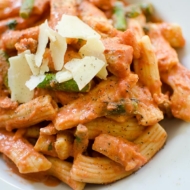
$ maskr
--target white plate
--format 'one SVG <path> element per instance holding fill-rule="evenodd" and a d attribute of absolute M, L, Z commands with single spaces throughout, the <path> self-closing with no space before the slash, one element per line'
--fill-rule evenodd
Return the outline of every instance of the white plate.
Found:
<path fill-rule="evenodd" d="M 168 139 L 166 144 L 164 148 L 146 165 L 137 172 L 129 177 L 117 182 L 110 185 L 100 186 L 101 185 L 90 186 L 86 186 L 85 190 L 113 190 L 120 189 L 137 190 L 141 189 L 146 190 L 164 190 L 168 189 L 177 190 L 186 190 L 190 188 L 190 178 L 189 180 L 190 172 L 190 124 L 177 120 L 172 120 L 168 121 L 160 122 L 165 128 L 168 133 Z M 148 2 L 152 2 L 155 7 L 158 14 L 163 20 L 170 22 L 175 22 L 180 24 L 183 30 L 184 35 L 186 39 L 186 47 L 179 51 L 180 55 L 180 60 L 183 65 L 190 69 L 190 47 L 190 20 L 189 22 L 190 14 L 190 0 L 164 0 L 151 0 Z M 0 160 L 0 189 L 5 190 L 21 189 L 22 190 L 56 190 L 71 189 L 63 185 L 58 186 L 53 188 L 45 186 L 39 183 L 31 183 L 9 172 L 8 169 L 1 158 Z M 135 2 L 138 0 L 131 0 L 128 2 Z"/>

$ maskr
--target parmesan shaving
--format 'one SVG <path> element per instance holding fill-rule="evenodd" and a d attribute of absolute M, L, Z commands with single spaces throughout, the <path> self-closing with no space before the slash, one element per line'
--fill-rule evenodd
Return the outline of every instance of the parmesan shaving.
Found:
<path fill-rule="evenodd" d="M 39 74 L 42 75 L 46 73 L 44 72 L 49 72 L 48 61 L 49 63 L 48 59 L 43 59 L 42 61 L 42 65 L 41 65 Z"/>
<path fill-rule="evenodd" d="M 59 71 L 60 70 L 63 68 L 64 62 L 64 56 L 67 49 L 67 47 L 66 38 L 63 37 L 55 31 L 48 27 L 48 33 L 50 40 L 50 49 L 52 58 L 54 65 L 55 70 Z M 51 37 L 54 36 L 55 38 Z"/>
<path fill-rule="evenodd" d="M 87 56 L 93 56 L 98 58 L 105 62 L 106 62 L 105 55 L 103 54 L 105 49 L 104 45 L 103 45 L 102 41 L 96 38 L 91 38 L 87 40 L 86 44 L 81 47 L 79 51 L 79 53 L 82 57 Z"/>
<path fill-rule="evenodd" d="M 80 59 L 73 59 L 64 65 L 64 67 L 72 73 L 73 77 L 73 78 L 76 82 L 79 88 L 79 90 L 83 89 L 105 65 L 105 62 L 95 57 L 91 56 L 85 56 L 84 58 Z"/>
<path fill-rule="evenodd" d="M 56 80 L 60 83 L 67 81 L 73 78 L 72 74 L 68 69 L 67 71 L 64 67 L 63 70 L 56 73 Z"/>
<path fill-rule="evenodd" d="M 76 16 L 66 15 L 64 14 L 62 17 L 61 21 L 59 21 L 56 27 L 57 30 L 60 35 L 67 38 L 87 39 L 92 38 L 96 38 L 100 39 L 101 37 L 100 35 L 89 26 L 77 17 Z"/>
<path fill-rule="evenodd" d="M 10 66 L 10 67 L 8 70 L 8 84 L 10 88 L 11 92 L 11 100 L 16 101 L 17 101 L 20 103 L 25 103 L 29 101 L 33 98 L 34 92 L 35 91 L 30 91 L 25 85 L 26 81 L 29 80 L 32 73 L 30 68 L 24 55 L 28 53 L 28 51 L 26 51 L 16 56 L 9 58 Z"/>
<path fill-rule="evenodd" d="M 38 41 L 38 45 L 37 50 L 35 56 L 35 63 L 37 67 L 40 67 L 42 63 L 43 55 L 45 51 L 46 45 L 47 47 L 48 39 L 48 35 L 46 31 L 47 31 L 48 27 L 48 25 L 47 20 L 42 24 L 40 25 L 39 30 Z"/>
<path fill-rule="evenodd" d="M 82 57 L 87 56 L 92 56 L 96 57 L 101 60 L 105 62 L 105 63 L 107 62 L 105 57 L 104 52 L 105 48 L 101 40 L 96 38 L 92 38 L 88 39 L 85 45 L 80 48 L 79 53 Z M 107 64 L 99 71 L 101 72 L 98 72 L 96 76 L 100 78 L 101 79 L 102 79 L 106 80 L 107 78 L 108 73 L 106 68 Z"/>
<path fill-rule="evenodd" d="M 39 84 L 45 79 L 45 75 L 40 75 L 36 76 L 32 75 L 28 81 L 27 80 L 25 84 L 31 91 L 35 89 L 38 85 Z"/>
<path fill-rule="evenodd" d="M 38 75 L 39 73 L 39 67 L 36 66 L 35 61 L 35 55 L 33 54 L 25 54 L 25 57 L 30 68 L 33 75 Z"/>
<path fill-rule="evenodd" d="M 106 80 L 107 78 L 108 72 L 106 68 L 107 64 L 105 64 L 102 69 L 98 72 L 96 76 L 101 79 Z"/>

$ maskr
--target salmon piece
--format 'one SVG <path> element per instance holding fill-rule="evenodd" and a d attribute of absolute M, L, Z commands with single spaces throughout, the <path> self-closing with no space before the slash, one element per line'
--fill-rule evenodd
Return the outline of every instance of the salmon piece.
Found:
<path fill-rule="evenodd" d="M 92 149 L 106 156 L 116 162 L 119 163 L 124 166 L 126 171 L 128 171 L 139 168 L 147 162 L 146 158 L 140 154 L 139 150 L 138 152 L 138 147 L 133 143 L 123 138 L 119 137 L 115 137 L 108 134 L 102 134 L 95 138 L 95 139 Z"/>
<path fill-rule="evenodd" d="M 114 36 L 117 34 L 117 30 L 110 24 L 106 16 L 103 11 L 102 11 L 96 7 L 96 6 L 91 3 L 86 1 L 82 1 L 79 6 L 79 17 L 86 23 L 96 31 L 103 35 L 104 36 Z"/>
<path fill-rule="evenodd" d="M 50 0 L 50 5 L 51 9 L 50 14 L 50 27 L 54 29 L 58 22 L 59 21 L 60 21 L 63 14 L 71 15 L 76 16 L 77 16 L 77 5 L 76 0 Z"/>
<path fill-rule="evenodd" d="M 34 26 L 36 27 L 33 27 L 19 31 L 9 31 L 2 35 L 1 42 L 0 46 L 4 49 L 15 49 L 15 44 L 21 40 L 25 38 L 31 38 L 35 40 L 38 40 L 39 26 Z"/>
<path fill-rule="evenodd" d="M 129 92 L 131 100 L 133 100 L 133 106 L 134 106 L 136 110 L 134 113 L 134 116 L 135 114 L 138 121 L 138 124 L 145 126 L 148 126 L 156 124 L 164 118 L 163 113 L 159 108 L 157 104 L 152 97 L 152 96 L 149 90 L 144 86 L 139 83 L 133 87 Z"/>
<path fill-rule="evenodd" d="M 14 133 L 5 131 L 6 130 L 0 130 L 0 152 L 2 152 L 4 154 L 14 162 L 18 168 L 20 173 L 30 173 L 44 171 L 50 169 L 51 165 L 51 163 L 41 154 L 35 151 L 32 145 L 25 139 L 21 137 L 19 139 L 15 139 L 14 137 Z"/>
<path fill-rule="evenodd" d="M 189 116 L 190 110 L 190 71 L 180 64 L 177 64 L 170 70 L 168 72 L 162 73 L 161 77 L 163 81 L 169 85 L 173 89 L 173 93 L 171 97 L 171 110 L 174 117 L 182 119 L 189 122 L 190 120 L 190 114 Z"/>
<path fill-rule="evenodd" d="M 134 33 L 131 29 L 127 29 L 127 30 L 121 33 L 120 33 L 121 43 L 131 46 L 133 49 L 133 55 L 135 59 L 139 59 L 141 54 L 141 51 L 140 46 L 138 42 L 139 42 L 136 37 Z"/>
<path fill-rule="evenodd" d="M 107 38 L 103 40 L 102 41 L 105 47 L 105 49 L 104 53 L 108 63 L 108 69 L 111 73 L 120 78 L 125 78 L 131 72 L 130 70 L 130 66 L 132 62 L 133 56 L 133 48 L 130 46 L 122 44 L 117 39 L 117 38 Z"/>
<path fill-rule="evenodd" d="M 177 48 L 181 48 L 185 46 L 185 39 L 184 39 L 181 27 L 177 24 L 172 23 L 168 23 L 162 22 L 164 23 L 158 24 L 158 26 L 161 32 L 165 39 L 169 42 L 172 47 Z"/>
<path fill-rule="evenodd" d="M 17 49 L 18 53 L 18 54 L 23 52 L 27 50 L 29 50 L 32 52 L 30 53 L 35 53 L 37 49 L 37 40 L 35 40 L 31 38 L 23 38 L 25 39 L 21 39 L 20 42 L 19 42 L 15 44 L 15 48 Z"/>
<path fill-rule="evenodd" d="M 163 72 L 168 71 L 174 66 L 179 63 L 179 60 L 176 51 L 171 47 L 169 43 L 163 36 L 161 32 L 156 24 L 151 24 L 150 27 L 148 34 L 154 47 L 155 53 L 158 60 L 158 64 L 159 70 L 160 72 L 165 71 Z"/>

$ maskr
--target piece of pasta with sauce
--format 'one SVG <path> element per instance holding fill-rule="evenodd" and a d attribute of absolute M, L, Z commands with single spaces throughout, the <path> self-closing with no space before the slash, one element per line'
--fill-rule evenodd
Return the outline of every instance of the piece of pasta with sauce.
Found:
<path fill-rule="evenodd" d="M 5 131 L 6 130 L 1 129 L 0 132 L 0 151 L 13 161 L 16 165 L 17 166 L 20 173 L 30 173 L 44 171 L 48 170 L 51 166 L 51 164 L 42 154 L 38 153 L 28 141 L 22 137 L 14 139 L 14 133 Z"/>

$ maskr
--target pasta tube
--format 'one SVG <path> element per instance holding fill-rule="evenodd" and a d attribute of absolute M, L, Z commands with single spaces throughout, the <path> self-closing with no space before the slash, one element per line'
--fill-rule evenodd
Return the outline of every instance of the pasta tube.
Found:
<path fill-rule="evenodd" d="M 53 135 L 57 134 L 57 131 L 52 123 L 48 124 L 46 127 L 40 128 L 40 134 L 45 135 Z"/>
<path fill-rule="evenodd" d="M 190 102 L 188 101 L 190 98 L 190 71 L 180 64 L 175 65 L 170 71 L 162 73 L 161 76 L 163 81 L 169 85 L 170 85 L 173 90 L 173 93 L 171 97 L 171 111 L 174 117 L 182 119 L 189 122 L 190 120 L 190 114 L 189 116 L 190 110 Z"/>
<path fill-rule="evenodd" d="M 128 171 L 139 168 L 146 163 L 146 158 L 140 154 L 136 145 L 135 144 L 120 137 L 115 137 L 108 134 L 101 134 L 97 137 L 96 137 L 92 147 L 92 149 L 106 156 L 112 160 L 124 166 L 126 171 Z"/>
<path fill-rule="evenodd" d="M 149 127 L 144 131 L 142 135 L 137 138 L 134 142 L 138 147 L 140 152 L 147 160 L 148 161 L 162 148 L 166 141 L 167 135 L 166 131 L 164 130 L 162 126 L 157 123 L 157 124 L 154 125 Z"/>
<path fill-rule="evenodd" d="M 74 162 L 74 163 L 70 172 L 72 180 L 73 179 L 82 182 L 99 184 L 103 184 L 110 183 L 125 177 L 131 174 L 132 172 L 133 171 L 126 172 L 124 168 L 119 164 L 105 157 L 89 157 L 82 155 L 78 155 Z"/>
<path fill-rule="evenodd" d="M 57 153 L 58 157 L 60 160 L 64 160 L 68 158 L 68 157 L 73 155 L 73 143 L 74 139 L 73 136 L 66 131 L 61 131 L 63 132 L 58 133 L 56 138 L 55 145 L 55 149 Z"/>
<path fill-rule="evenodd" d="M 154 93 L 159 94 L 161 93 L 161 84 L 157 61 L 155 53 L 153 49 L 153 47 L 150 40 L 148 36 L 143 36 L 139 42 L 140 43 L 141 51 L 141 55 L 140 59 L 135 59 L 134 62 L 134 67 L 135 73 L 137 73 L 139 77 L 139 80 L 149 89 L 153 96 Z"/>
<path fill-rule="evenodd" d="M 34 99 L 31 101 L 24 104 L 22 104 L 15 109 L 17 110 L 11 110 L 4 113 L 0 115 L 0 128 L 5 128 L 10 131 L 11 130 L 17 128 L 22 128 L 31 126 L 45 120 L 49 120 L 53 119 L 56 113 L 57 105 L 53 102 L 52 98 L 48 95 L 47 95 L 43 97 L 42 96 Z"/>
<path fill-rule="evenodd" d="M 177 24 L 173 23 L 168 23 L 162 22 L 164 23 L 158 24 L 159 28 L 160 29 L 162 34 L 166 40 L 170 43 L 171 46 L 175 48 L 179 48 L 184 47 L 185 43 L 185 39 L 184 39 L 181 27 Z"/>
<path fill-rule="evenodd" d="M 80 154 L 81 154 L 87 149 L 89 140 L 88 139 L 88 129 L 86 128 L 87 127 L 81 124 L 80 123 L 77 127 L 75 134 L 75 138 L 73 148 L 74 154 L 74 158 L 78 157 L 76 156 Z"/>
<path fill-rule="evenodd" d="M 51 162 L 52 166 L 51 167 L 48 171 L 49 174 L 56 177 L 68 185 L 74 190 L 83 190 L 85 186 L 85 183 L 81 182 L 79 182 L 71 178 L 70 169 L 71 171 L 72 165 L 72 164 L 68 162 L 64 161 L 59 160 L 61 159 L 50 157 L 48 155 L 47 159 Z"/>
<path fill-rule="evenodd" d="M 4 130 L 1 129 L 0 132 L 0 152 L 1 152 L 11 159 L 16 165 L 18 168 L 20 173 L 30 173 L 44 171 L 48 170 L 51 166 L 51 163 L 41 154 L 35 151 L 33 147 L 28 141 L 21 137 L 16 139 L 15 140 L 14 135 L 12 132 L 8 132 Z"/>
<path fill-rule="evenodd" d="M 25 128 L 25 131 L 24 136 L 27 137 L 38 138 L 40 134 L 40 126 L 36 125 L 32 126 L 27 128 Z"/>
<path fill-rule="evenodd" d="M 136 118 L 131 118 L 124 122 L 117 122 L 113 120 L 104 118 L 102 117 L 103 118 L 98 118 L 87 123 L 85 123 L 86 128 L 87 126 L 88 132 L 88 137 L 89 139 L 93 139 L 99 135 L 103 133 L 104 134 L 109 134 L 115 136 L 119 136 L 128 140 L 131 141 L 135 140 L 137 137 L 141 135 L 145 128 L 145 127 L 138 124 Z"/>
<path fill-rule="evenodd" d="M 119 30 L 124 31 L 126 30 L 127 26 L 127 25 L 124 9 L 124 4 L 122 2 L 116 1 L 114 5 L 114 13 L 113 15 L 114 27 Z"/>
<path fill-rule="evenodd" d="M 149 24 L 148 27 L 148 36 L 149 36 L 155 51 L 156 57 L 158 61 L 158 66 L 160 73 L 163 72 L 168 71 L 174 66 L 179 63 L 179 60 L 176 51 L 171 47 L 169 43 L 163 36 L 160 30 L 159 29 L 158 25 L 154 24 Z"/>
<path fill-rule="evenodd" d="M 107 158 L 97 157 L 96 158 L 84 156 L 85 155 L 78 155 L 74 162 L 73 166 L 71 170 L 71 175 L 72 179 L 74 179 L 78 181 L 89 183 L 96 183 L 100 184 L 105 183 L 110 183 L 114 181 L 118 180 L 130 175 L 131 174 L 137 170 L 133 169 L 135 170 L 125 171 L 125 170 L 121 165 Z M 159 124 L 155 124 L 155 125 L 149 127 L 144 131 L 142 135 L 137 138 L 134 142 L 137 146 L 139 148 L 139 152 L 146 158 L 147 162 L 159 151 L 166 141 L 167 135 L 165 131 Z"/>
<path fill-rule="evenodd" d="M 56 137 L 52 135 L 51 136 L 49 135 L 40 135 L 34 147 L 35 150 L 42 153 L 46 155 L 51 155 L 49 156 L 57 157 L 57 153 L 55 149 L 55 145 Z"/>
<path fill-rule="evenodd" d="M 62 130 L 71 128 L 79 124 L 79 123 L 82 124 L 90 121 L 98 117 L 99 117 L 110 114 L 110 111 L 114 111 L 113 110 L 118 108 L 117 106 L 113 106 L 113 102 L 117 104 L 115 105 L 122 103 L 125 105 L 123 106 L 128 106 L 132 109 L 134 109 L 132 102 L 130 99 L 126 98 L 126 102 L 123 97 L 127 96 L 126 90 L 124 95 L 121 94 L 121 90 L 123 90 L 119 88 L 119 83 L 118 79 L 114 77 L 110 77 L 105 81 L 103 81 L 93 89 L 87 94 L 76 100 L 71 102 L 70 104 L 66 105 L 60 109 L 53 122 L 57 130 Z M 125 83 L 130 86 L 133 81 L 127 81 L 126 79 Z M 116 88 L 118 92 L 116 94 Z M 131 110 L 127 111 L 130 112 Z"/>

